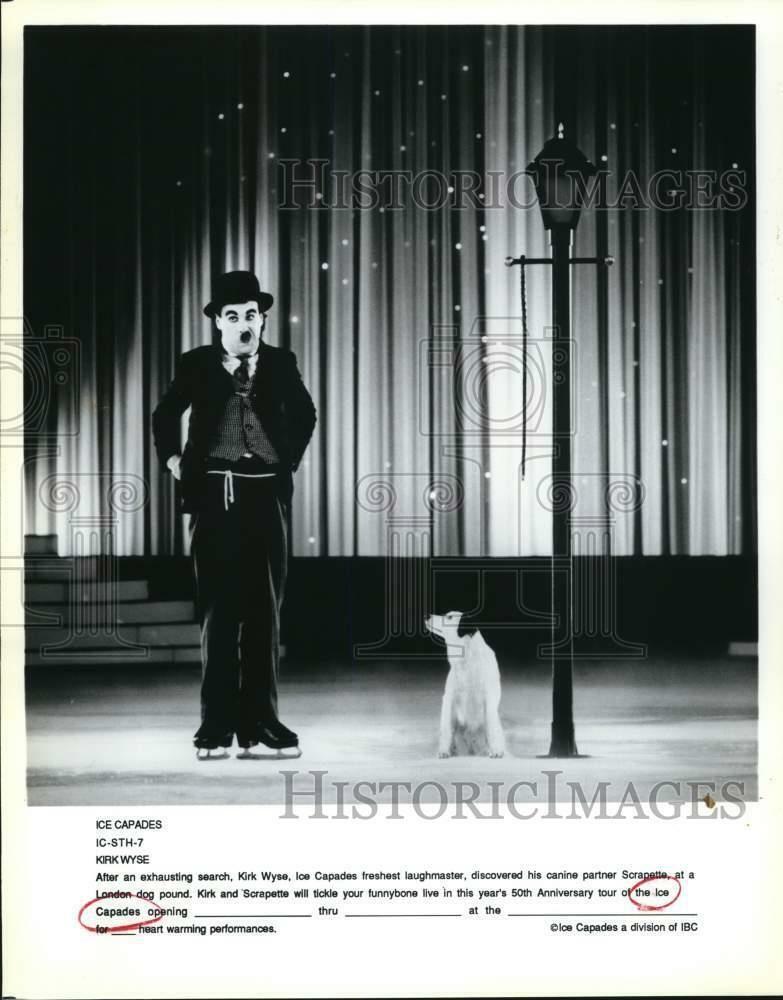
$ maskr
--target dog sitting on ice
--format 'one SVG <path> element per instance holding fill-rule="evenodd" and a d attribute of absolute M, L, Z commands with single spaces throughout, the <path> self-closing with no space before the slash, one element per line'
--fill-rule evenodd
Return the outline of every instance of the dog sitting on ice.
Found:
<path fill-rule="evenodd" d="M 438 756 L 447 757 L 457 754 L 502 757 L 505 750 L 505 739 L 499 716 L 499 706 L 501 695 L 500 673 L 495 655 L 478 630 L 462 622 L 463 612 L 452 611 L 444 615 L 431 615 L 425 622 L 425 628 L 445 642 L 449 668 L 442 704 Z"/>

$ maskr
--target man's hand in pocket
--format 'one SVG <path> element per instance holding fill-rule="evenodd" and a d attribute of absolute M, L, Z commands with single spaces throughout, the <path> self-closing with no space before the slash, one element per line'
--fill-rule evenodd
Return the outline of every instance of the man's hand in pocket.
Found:
<path fill-rule="evenodd" d="M 181 455 L 172 455 L 167 462 L 167 466 L 177 481 L 181 480 Z"/>

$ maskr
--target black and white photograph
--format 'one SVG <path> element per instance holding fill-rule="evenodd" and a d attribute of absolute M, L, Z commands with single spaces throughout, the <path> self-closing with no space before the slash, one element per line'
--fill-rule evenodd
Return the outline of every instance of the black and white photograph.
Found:
<path fill-rule="evenodd" d="M 4 996 L 41 1000 L 303 997 L 776 995 L 779 991 L 781 671 L 780 386 L 783 14 L 764 2 L 553 3 L 544 8 L 431 3 L 269 4 L 261 0 L 3 0 L 0 73 L 2 276 L 0 283 L 0 657 Z"/>
<path fill-rule="evenodd" d="M 757 617 L 754 29 L 753 25 L 491 25 L 32 26 L 24 34 L 24 411 L 15 429 L 24 446 L 25 668 L 29 804 L 34 805 L 265 804 L 299 791 L 388 803 L 393 795 L 453 803 L 457 783 L 468 783 L 476 802 L 536 800 L 527 782 L 545 769 L 560 772 L 555 798 L 594 797 L 688 804 L 691 782 L 711 782 L 716 801 L 757 798 Z"/>

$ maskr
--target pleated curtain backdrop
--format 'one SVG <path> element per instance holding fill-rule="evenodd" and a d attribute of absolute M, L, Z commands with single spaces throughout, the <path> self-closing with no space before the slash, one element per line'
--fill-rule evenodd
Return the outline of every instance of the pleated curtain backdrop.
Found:
<path fill-rule="evenodd" d="M 215 274 L 246 267 L 276 296 L 265 339 L 293 349 L 319 412 L 315 436 L 297 476 L 292 516 L 295 555 L 544 555 L 551 552 L 550 269 L 530 266 L 525 276 L 529 342 L 526 470 L 520 477 L 523 421 L 520 274 L 503 266 L 506 255 L 547 256 L 549 243 L 523 171 L 559 122 L 606 176 L 610 205 L 630 171 L 644 187 L 659 170 L 742 172 L 748 192 L 753 182 L 753 36 L 740 28 L 536 28 L 493 26 L 194 29 L 33 29 L 26 41 L 25 301 L 34 336 L 52 323 L 78 343 L 78 392 L 53 392 L 44 434 L 30 434 L 26 459 L 27 531 L 58 533 L 61 554 L 70 554 L 74 505 L 56 498 L 68 480 L 78 482 L 78 517 L 109 518 L 117 555 L 178 553 L 187 543 L 169 474 L 158 469 L 151 446 L 150 415 L 181 353 L 212 339 L 202 310 Z M 575 266 L 572 270 L 577 515 L 603 516 L 609 487 L 644 498 L 612 509 L 614 554 L 737 554 L 755 547 L 753 201 L 700 210 L 648 208 L 628 197 L 615 207 L 584 209 L 573 253 L 616 257 L 615 267 Z M 373 179 L 360 171 L 386 174 L 379 205 L 341 203 L 336 177 Z"/>

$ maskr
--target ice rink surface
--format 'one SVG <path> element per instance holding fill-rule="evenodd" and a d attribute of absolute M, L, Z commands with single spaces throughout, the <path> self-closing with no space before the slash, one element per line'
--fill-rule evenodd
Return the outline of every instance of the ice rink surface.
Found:
<path fill-rule="evenodd" d="M 668 657 L 635 661 L 583 662 L 575 665 L 574 706 L 578 759 L 537 759 L 548 751 L 551 716 L 551 679 L 548 666 L 501 662 L 503 689 L 501 712 L 508 747 L 504 758 L 456 757 L 443 760 L 436 758 L 440 702 L 446 674 L 446 660 L 305 664 L 285 661 L 281 669 L 280 719 L 299 734 L 303 755 L 298 761 L 238 760 L 236 745 L 228 759 L 198 762 L 191 741 L 198 722 L 200 672 L 196 666 L 30 668 L 27 679 L 28 791 L 30 805 L 116 806 L 283 803 L 285 787 L 280 770 L 325 771 L 325 802 L 333 799 L 334 782 L 439 782 L 448 789 L 460 781 L 479 783 L 484 798 L 489 782 L 545 781 L 542 770 L 559 770 L 557 800 L 572 798 L 566 781 L 579 782 L 589 800 L 598 782 L 610 782 L 607 801 L 620 801 L 630 781 L 643 799 L 657 782 L 743 782 L 745 800 L 757 798 L 757 665 L 754 659 Z M 691 790 L 661 787 L 659 801 L 690 800 Z M 515 796 L 518 803 L 534 796 L 523 787 Z M 422 801 L 437 799 L 438 791 L 422 792 Z"/>

